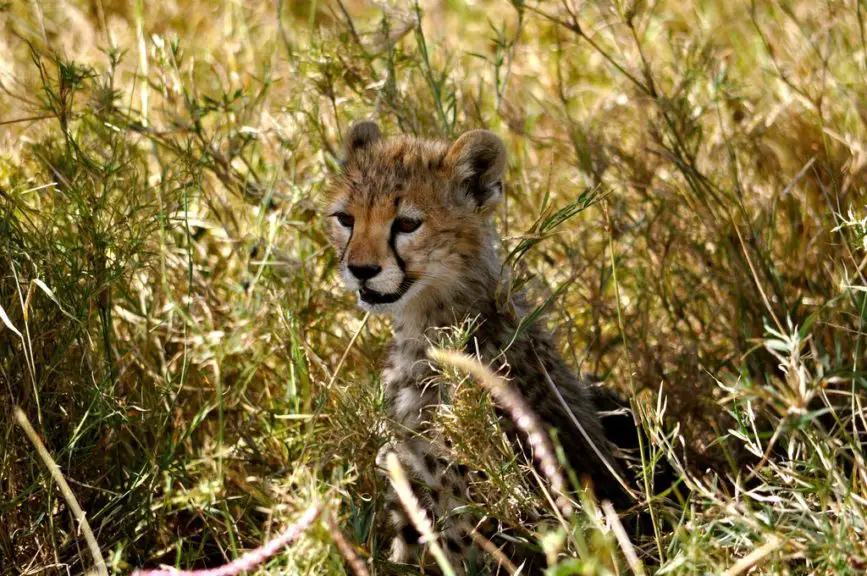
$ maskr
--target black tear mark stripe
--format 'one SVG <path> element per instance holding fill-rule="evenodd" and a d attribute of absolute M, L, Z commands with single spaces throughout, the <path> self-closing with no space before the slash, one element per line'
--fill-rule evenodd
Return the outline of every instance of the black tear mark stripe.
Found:
<path fill-rule="evenodd" d="M 397 231 L 392 222 L 392 225 L 389 234 L 389 246 L 394 256 L 398 266 L 402 273 L 406 276 L 406 266 L 404 261 L 399 254 L 396 247 Z M 401 196 L 396 196 L 394 203 L 396 213 L 398 209 L 401 201 Z"/>

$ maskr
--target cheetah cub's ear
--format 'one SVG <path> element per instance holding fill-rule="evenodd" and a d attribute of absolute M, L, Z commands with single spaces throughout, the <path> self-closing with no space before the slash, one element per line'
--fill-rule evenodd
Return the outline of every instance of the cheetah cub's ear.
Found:
<path fill-rule="evenodd" d="M 455 179 L 463 184 L 463 188 L 479 207 L 495 205 L 503 196 L 503 181 L 506 164 L 506 149 L 501 139 L 492 132 L 485 130 L 472 130 L 459 137 L 450 148 L 446 157 L 446 163 L 453 167 Z"/>
<path fill-rule="evenodd" d="M 381 139 L 382 135 L 381 130 L 375 122 L 370 120 L 355 121 L 349 129 L 345 137 L 344 148 L 345 159 L 347 159 L 360 150 L 368 147 L 372 144 Z"/>

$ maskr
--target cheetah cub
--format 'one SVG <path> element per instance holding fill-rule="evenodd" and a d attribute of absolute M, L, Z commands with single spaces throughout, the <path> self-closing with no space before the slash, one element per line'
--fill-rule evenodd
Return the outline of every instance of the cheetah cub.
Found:
<path fill-rule="evenodd" d="M 468 523 L 450 511 L 464 503 L 468 470 L 451 462 L 429 429 L 430 416 L 441 399 L 433 369 L 426 357 L 427 343 L 437 329 L 452 326 L 466 318 L 476 318 L 472 350 L 507 377 L 547 426 L 557 429 L 559 439 L 576 474 L 590 479 L 598 495 L 625 505 L 625 494 L 611 472 L 622 469 L 611 441 L 636 433 L 632 417 L 622 414 L 610 417 L 604 426 L 597 411 L 623 407 L 622 402 L 602 388 L 590 386 L 572 374 L 560 358 L 549 334 L 537 323 L 517 332 L 524 309 L 514 301 L 503 307 L 499 287 L 503 268 L 497 253 L 498 236 L 492 221 L 493 208 L 502 197 L 507 152 L 498 135 L 480 129 L 467 132 L 452 143 L 401 136 L 385 139 L 374 121 L 354 123 L 346 138 L 343 172 L 331 183 L 328 234 L 340 257 L 340 275 L 347 288 L 355 293 L 361 309 L 391 316 L 394 336 L 383 377 L 395 444 L 387 448 L 395 450 L 414 482 L 430 515 L 435 519 L 454 566 L 459 566 L 469 553 Z M 419 535 L 392 496 L 390 513 L 396 533 L 391 550 L 395 562 L 419 561 Z M 506 433 L 517 434 L 514 428 L 504 419 Z"/>

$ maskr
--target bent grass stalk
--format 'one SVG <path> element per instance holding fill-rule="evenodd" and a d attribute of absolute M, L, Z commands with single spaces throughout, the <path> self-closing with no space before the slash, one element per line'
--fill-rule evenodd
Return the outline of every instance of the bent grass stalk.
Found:
<path fill-rule="evenodd" d="M 519 574 L 519 568 L 490 540 L 484 536 L 474 527 L 470 533 L 471 539 L 480 547 L 494 558 L 498 564 L 498 566 L 503 568 L 511 576 Z"/>
<path fill-rule="evenodd" d="M 350 567 L 355 576 L 370 576 L 369 570 L 348 541 L 340 529 L 333 512 L 327 513 L 327 525 L 331 536 L 334 543 L 345 560 Z"/>
<path fill-rule="evenodd" d="M 399 461 L 398 455 L 391 451 L 386 457 L 386 465 L 392 485 L 416 530 L 422 535 L 422 541 L 429 546 L 431 552 L 440 568 L 446 576 L 456 576 L 454 571 L 436 537 L 431 522 L 411 488 L 408 478 Z"/>
<path fill-rule="evenodd" d="M 82 509 L 59 468 L 22 410 L 17 405 L 14 409 L 15 419 L 33 445 L 58 487 L 64 499 L 71 510 L 80 528 L 84 535 L 93 558 L 96 569 L 99 576 L 108 576 L 108 571 L 97 541 Z"/>
<path fill-rule="evenodd" d="M 533 348 L 533 353 L 549 387 L 578 431 L 611 475 L 620 485 L 629 496 L 634 500 L 638 500 L 638 495 L 629 486 L 625 479 L 615 469 L 610 461 L 604 455 L 583 426 L 565 400 L 557 385 L 552 379 L 545 366 L 534 347 Z"/>
<path fill-rule="evenodd" d="M 508 385 L 503 378 L 498 376 L 478 361 L 462 353 L 435 348 L 431 348 L 428 353 L 431 358 L 437 362 L 448 365 L 463 372 L 468 373 L 478 380 L 489 392 L 497 403 L 504 408 L 519 429 L 526 434 L 534 455 L 544 476 L 548 479 L 555 494 L 557 506 L 566 518 L 572 514 L 572 506 L 566 494 L 566 482 L 557 462 L 553 445 L 541 422 L 517 391 Z"/>
<path fill-rule="evenodd" d="M 289 526 L 277 536 L 262 546 L 250 551 L 233 561 L 213 569 L 191 570 L 180 570 L 172 568 L 166 568 L 151 570 L 135 570 L 131 576 L 233 576 L 254 569 L 273 556 L 283 548 L 292 542 L 312 526 L 322 509 L 319 503 L 313 502 L 297 521 Z"/>
<path fill-rule="evenodd" d="M 784 544 L 784 540 L 772 534 L 763 545 L 755 549 L 754 551 L 738 560 L 737 562 L 723 573 L 723 576 L 736 576 L 756 566 L 765 558 Z"/>
<path fill-rule="evenodd" d="M 636 576 L 645 576 L 646 573 L 642 564 L 637 555 L 634 547 L 616 512 L 612 503 L 605 499 L 601 504 L 602 509 L 628 564 L 630 568 Z"/>

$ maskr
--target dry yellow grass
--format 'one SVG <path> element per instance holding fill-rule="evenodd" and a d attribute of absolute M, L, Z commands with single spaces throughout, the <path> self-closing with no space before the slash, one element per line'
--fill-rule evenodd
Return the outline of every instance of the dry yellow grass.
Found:
<path fill-rule="evenodd" d="M 74 519 L 11 418 L 13 404 L 23 407 L 84 509 L 111 572 L 166 563 L 185 567 L 210 566 L 237 557 L 316 499 L 330 504 L 349 543 L 375 575 L 401 571 L 385 561 L 384 481 L 373 469 L 384 417 L 378 371 L 389 327 L 381 318 L 365 321 L 338 283 L 318 212 L 323 184 L 336 167 L 340 135 L 351 120 L 374 115 L 387 129 L 450 138 L 469 128 L 489 127 L 504 137 L 510 152 L 507 198 L 498 221 L 518 282 L 541 304 L 571 363 L 631 395 L 653 440 L 645 456 L 671 458 L 692 491 L 689 502 L 654 501 L 654 512 L 678 528 L 635 543 L 630 557 L 591 502 L 568 534 L 558 531 L 555 512 L 500 434 L 487 393 L 465 382 L 438 422 L 461 460 L 485 470 L 477 510 L 500 521 L 505 533 L 526 539 L 559 564 L 553 574 L 626 572 L 641 562 L 646 572 L 859 573 L 867 564 L 863 409 L 867 174 L 867 8 L 862 1 L 428 1 L 415 4 L 327 0 L 248 3 L 31 0 L 0 4 L 0 412 L 0 574 L 80 573 L 91 565 Z M 273 573 L 344 574 L 347 568 L 327 529 L 318 526 L 270 564 Z M 570 215 L 586 189 L 599 193 L 589 209 Z"/>

